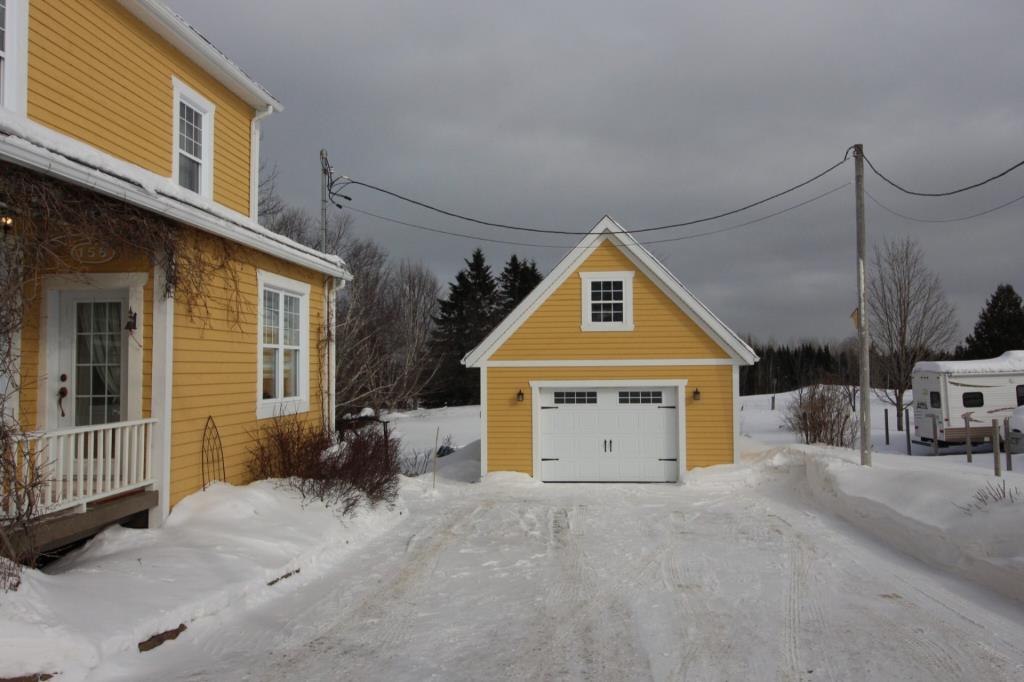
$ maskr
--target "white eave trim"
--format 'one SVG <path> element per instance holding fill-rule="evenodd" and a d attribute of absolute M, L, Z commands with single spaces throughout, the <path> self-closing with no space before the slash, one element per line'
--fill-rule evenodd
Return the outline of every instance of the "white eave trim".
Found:
<path fill-rule="evenodd" d="M 140 186 L 104 171 L 90 167 L 58 152 L 52 151 L 14 135 L 11 137 L 25 144 L 12 144 L 5 135 L 0 135 L 0 159 L 82 186 L 189 225 L 201 230 L 310 269 L 345 280 L 351 280 L 352 276 L 337 258 L 324 255 L 295 243 L 285 237 L 273 234 L 261 226 L 247 227 L 245 223 L 252 221 L 238 213 L 239 221 L 231 221 L 177 199 L 147 191 Z"/>
<path fill-rule="evenodd" d="M 614 239 L 625 255 L 639 268 L 691 318 L 740 364 L 750 365 L 757 361 L 757 354 L 678 281 L 673 274 L 614 220 L 606 215 L 581 242 L 568 253 L 539 285 L 473 350 L 463 358 L 462 363 L 468 367 L 481 367 L 490 357 L 566 280 L 584 261 L 595 247 L 606 239 Z"/>
<path fill-rule="evenodd" d="M 283 111 L 283 105 L 262 86 L 247 75 L 218 49 L 182 18 L 158 0 L 118 0 L 123 7 L 181 52 L 254 108 L 261 109 L 271 106 L 275 111 Z"/>
<path fill-rule="evenodd" d="M 488 360 L 480 362 L 479 367 L 502 368 L 533 367 L 613 367 L 668 366 L 737 366 L 745 364 L 740 360 L 730 358 L 696 359 L 676 359 L 573 359 L 519 360 Z"/>

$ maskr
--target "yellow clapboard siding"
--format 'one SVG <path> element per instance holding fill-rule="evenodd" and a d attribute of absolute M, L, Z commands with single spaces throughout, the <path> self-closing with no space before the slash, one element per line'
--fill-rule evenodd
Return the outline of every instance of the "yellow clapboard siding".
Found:
<path fill-rule="evenodd" d="M 611 242 L 605 240 L 581 265 L 516 331 L 492 356 L 492 360 L 582 359 L 664 359 L 670 358 L 719 359 L 728 357 L 726 351 L 668 297 Z M 629 332 L 585 332 L 581 330 L 582 319 L 581 280 L 578 273 L 592 271 L 635 271 L 633 284 L 634 330 Z"/>
<path fill-rule="evenodd" d="M 489 471 L 516 471 L 532 475 L 532 401 L 530 381 L 555 380 L 652 380 L 688 380 L 685 415 L 686 427 L 687 468 L 693 468 L 733 462 L 733 408 L 732 367 L 728 365 L 706 366 L 561 367 L 492 367 L 481 370 L 487 372 L 488 465 Z M 695 387 L 701 390 L 701 401 L 692 401 L 692 391 Z M 525 400 L 519 403 L 515 396 L 520 389 L 525 393 Z"/>
<path fill-rule="evenodd" d="M 166 177 L 171 175 L 174 151 L 172 75 L 177 77 L 214 103 L 213 158 L 213 200 L 246 215 L 249 211 L 252 108 L 128 12 L 115 0 L 84 0 L 72 3 L 61 0 L 32 0 L 29 31 L 28 115 L 35 121 L 94 146 L 114 156 Z"/>

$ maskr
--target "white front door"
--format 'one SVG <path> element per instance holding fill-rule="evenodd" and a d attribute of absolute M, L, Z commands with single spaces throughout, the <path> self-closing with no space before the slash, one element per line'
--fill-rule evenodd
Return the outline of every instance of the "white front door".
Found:
<path fill-rule="evenodd" d="M 676 387 L 564 387 L 540 389 L 539 420 L 541 481 L 595 481 L 674 482 L 678 479 L 679 463 L 678 431 L 680 417 L 676 403 Z"/>
<path fill-rule="evenodd" d="M 49 373 L 53 404 L 49 412 L 53 419 L 50 423 L 60 429 L 122 421 L 124 414 L 127 374 L 127 335 L 125 331 L 128 307 L 126 291 L 61 291 L 57 332 L 57 367 Z"/>

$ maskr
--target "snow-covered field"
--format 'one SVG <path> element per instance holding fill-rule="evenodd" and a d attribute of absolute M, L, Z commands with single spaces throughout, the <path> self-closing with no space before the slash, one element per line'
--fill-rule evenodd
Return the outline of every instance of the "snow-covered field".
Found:
<path fill-rule="evenodd" d="M 42 629 L 64 622 L 67 630 L 14 649 L 43 644 L 61 651 L 66 640 L 98 652 L 66 679 L 255 680 L 718 679 L 1024 680 L 1024 607 L 1024 536 L 1024 502 L 992 505 L 968 515 L 956 508 L 990 479 L 991 453 L 969 467 L 953 456 L 935 458 L 879 453 L 871 470 L 859 467 L 854 451 L 795 445 L 765 396 L 743 398 L 744 463 L 690 472 L 685 485 L 540 484 L 518 474 L 492 474 L 479 483 L 478 409 L 472 406 L 391 416 L 408 449 L 432 448 L 438 428 L 461 449 L 440 461 L 436 489 L 430 475 L 404 480 L 398 510 L 369 513 L 353 526 L 341 526 L 321 509 L 310 527 L 301 509 L 283 517 L 277 530 L 263 508 L 281 501 L 249 499 L 251 487 L 203 492 L 176 508 L 168 531 L 113 531 L 103 535 L 77 556 L 59 564 L 60 575 L 34 576 L 17 598 L 27 604 L 38 593 L 53 603 L 78 604 L 68 592 L 95 584 L 109 586 L 92 599 L 109 605 L 93 633 L 81 634 L 90 615 L 69 609 L 40 615 Z M 142 655 L 131 647 L 147 618 L 172 626 L 188 618 L 188 629 L 176 640 Z M 199 507 L 210 504 L 226 533 L 205 537 L 199 531 Z M 271 588 L 264 584 L 294 556 L 303 572 Z M 177 549 L 154 537 L 192 527 L 194 537 Z M 245 527 L 221 508 L 241 494 Z M 114 604 L 140 599 L 127 621 L 115 615 Z M 217 574 L 239 595 L 227 600 L 218 594 Z M 1008 484 L 1024 489 L 1024 475 L 1007 475 Z"/>

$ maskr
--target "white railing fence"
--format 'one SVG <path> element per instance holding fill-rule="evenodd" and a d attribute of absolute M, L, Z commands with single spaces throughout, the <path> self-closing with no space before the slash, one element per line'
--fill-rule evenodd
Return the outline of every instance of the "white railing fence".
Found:
<path fill-rule="evenodd" d="M 25 434 L 15 440 L 16 469 L 26 487 L 31 476 L 42 477 L 37 492 L 38 513 L 44 514 L 77 507 L 83 512 L 87 503 L 152 484 L 152 449 L 155 418 L 46 432 Z M 0 515 L 13 515 L 16 501 L 10 494 L 13 481 L 0 481 Z"/>

